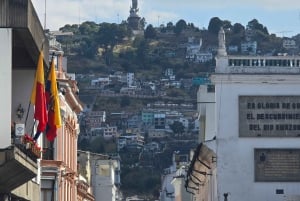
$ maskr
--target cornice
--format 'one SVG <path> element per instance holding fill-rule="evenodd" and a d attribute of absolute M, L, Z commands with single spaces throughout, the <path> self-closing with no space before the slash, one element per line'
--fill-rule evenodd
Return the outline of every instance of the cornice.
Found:
<path fill-rule="evenodd" d="M 300 76 L 297 74 L 213 74 L 212 76 L 211 74 L 211 79 L 214 84 L 219 84 L 223 83 L 231 84 L 235 83 L 248 84 L 295 84 L 300 84 Z"/>

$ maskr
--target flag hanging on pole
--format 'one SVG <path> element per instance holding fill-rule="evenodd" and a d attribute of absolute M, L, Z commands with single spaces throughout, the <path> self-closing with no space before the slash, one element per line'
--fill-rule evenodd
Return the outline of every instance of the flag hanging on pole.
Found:
<path fill-rule="evenodd" d="M 48 109 L 48 121 L 46 131 L 46 136 L 49 141 L 53 141 L 57 135 L 57 128 L 61 128 L 61 121 L 60 108 L 58 92 L 57 85 L 55 69 L 55 67 L 53 59 L 52 59 L 50 68 L 50 72 L 47 79 L 46 89 L 46 93 Z"/>
<path fill-rule="evenodd" d="M 42 50 L 41 51 L 39 56 L 38 63 L 34 82 L 31 96 L 30 103 L 35 106 L 34 111 L 34 120 L 38 120 L 38 124 L 36 133 L 33 140 L 37 140 L 40 134 L 45 131 L 47 122 L 47 115 L 46 100 L 45 91 L 44 70 L 44 64 L 43 59 L 44 61 L 44 56 Z"/>

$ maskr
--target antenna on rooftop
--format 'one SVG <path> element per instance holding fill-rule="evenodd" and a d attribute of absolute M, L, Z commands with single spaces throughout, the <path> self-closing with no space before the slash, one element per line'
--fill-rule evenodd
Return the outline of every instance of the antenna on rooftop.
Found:
<path fill-rule="evenodd" d="M 45 0 L 44 9 L 45 9 L 44 18 L 44 30 L 46 30 L 46 20 L 47 14 L 46 16 L 47 8 L 47 1 Z"/>
<path fill-rule="evenodd" d="M 159 28 L 159 23 L 160 17 L 158 14 L 158 26 Z"/>
<path fill-rule="evenodd" d="M 78 18 L 79 22 L 78 26 L 80 26 L 81 22 L 80 11 L 80 5 L 79 7 L 78 14 Z"/>

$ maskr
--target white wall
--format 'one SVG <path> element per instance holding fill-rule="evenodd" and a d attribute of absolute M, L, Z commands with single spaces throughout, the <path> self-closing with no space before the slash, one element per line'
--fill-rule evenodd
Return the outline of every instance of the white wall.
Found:
<path fill-rule="evenodd" d="M 300 139 L 291 137 L 287 138 L 260 138 L 252 137 L 254 138 L 239 137 L 238 96 L 241 95 L 300 95 L 300 90 L 299 83 L 291 84 L 237 84 L 222 84 L 222 82 L 216 85 L 216 96 L 217 106 L 216 110 L 217 132 L 217 168 L 218 196 L 219 200 L 224 200 L 223 193 L 229 193 L 228 200 L 259 201 L 277 201 L 284 200 L 284 196 L 295 195 L 300 195 L 300 186 L 299 182 L 254 182 L 254 148 L 300 148 Z M 284 194 L 280 195 L 276 194 L 276 189 L 284 189 Z"/>
<path fill-rule="evenodd" d="M 26 116 L 28 109 L 29 104 L 32 91 L 33 83 L 34 82 L 35 70 L 31 69 L 33 70 L 13 70 L 12 79 L 13 80 L 12 87 L 12 98 L 11 102 L 12 108 L 12 115 L 11 119 L 15 122 L 18 123 L 22 123 L 24 124 L 26 120 Z M 34 106 L 32 105 L 31 104 L 30 108 L 27 121 L 26 124 L 25 132 L 29 134 L 31 134 L 33 125 L 34 123 L 34 116 L 33 112 Z M 18 119 L 16 116 L 16 111 L 20 103 L 24 110 L 24 115 L 22 119 Z"/>
<path fill-rule="evenodd" d="M 199 141 L 202 142 L 213 139 L 215 137 L 216 133 L 215 129 L 216 129 L 214 122 L 215 122 L 215 93 L 208 93 L 207 90 L 208 85 L 200 85 L 197 94 L 197 109 L 199 114 L 200 130 L 200 134 Z"/>
<path fill-rule="evenodd" d="M 0 148 L 6 148 L 11 145 L 11 106 L 12 98 L 11 94 L 12 88 L 12 36 L 12 29 L 0 28 L 0 69 L 1 67 L 0 76 L 0 92 L 1 96 L 0 113 L 1 120 L 0 129 Z"/>
<path fill-rule="evenodd" d="M 93 192 L 97 201 L 115 201 L 116 199 L 117 189 L 115 185 L 115 170 L 117 163 L 116 161 L 112 160 L 97 160 L 97 161 L 94 167 L 91 168 L 95 168 L 95 172 L 92 176 L 92 182 Z M 102 173 L 101 167 L 104 168 L 108 168 L 108 174 L 106 175 L 101 175 L 101 171 Z"/>
<path fill-rule="evenodd" d="M 0 88 L 1 100 L 0 111 L 2 124 L 1 122 L 0 127 L 1 137 L 0 144 L 0 148 L 5 148 L 11 145 L 11 122 L 21 123 L 25 123 L 28 107 L 32 90 L 33 81 L 34 81 L 35 68 L 32 68 L 32 70 L 13 70 L 12 61 L 12 29 L 0 29 L 0 64 L 1 68 L 0 75 Z M 33 124 L 33 105 L 31 108 L 28 118 L 26 126 L 25 131 L 30 134 Z M 23 108 L 25 113 L 22 119 L 17 119 L 16 112 L 20 103 Z"/>

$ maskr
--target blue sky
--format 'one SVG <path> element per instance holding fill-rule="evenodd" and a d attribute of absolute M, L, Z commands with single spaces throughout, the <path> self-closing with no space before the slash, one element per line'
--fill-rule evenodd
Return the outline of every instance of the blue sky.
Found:
<path fill-rule="evenodd" d="M 212 17 L 218 17 L 222 20 L 229 20 L 232 24 L 236 23 L 240 23 L 245 26 L 253 19 L 257 19 L 259 22 L 267 27 L 270 33 L 274 33 L 279 36 L 292 36 L 300 33 L 300 0 L 138 0 L 139 14 L 141 17 L 145 17 L 147 24 L 151 24 L 155 26 L 172 22 L 175 24 L 178 20 L 183 19 L 188 23 L 192 23 L 199 28 L 207 28 L 209 22 Z M 61 0 L 57 1 L 51 0 L 32 0 L 34 6 L 37 12 L 41 22 L 44 26 L 45 12 L 45 1 L 46 3 L 46 28 L 53 30 L 57 30 L 66 24 L 78 24 L 87 21 L 93 21 L 99 23 L 104 22 L 117 23 L 127 19 L 132 0 Z"/>

